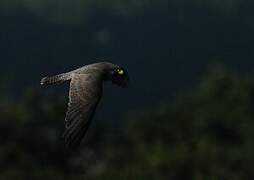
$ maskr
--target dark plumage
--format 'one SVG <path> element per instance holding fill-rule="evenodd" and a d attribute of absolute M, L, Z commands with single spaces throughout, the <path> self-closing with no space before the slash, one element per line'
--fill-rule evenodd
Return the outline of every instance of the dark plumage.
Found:
<path fill-rule="evenodd" d="M 116 84 L 122 87 L 128 87 L 129 79 L 126 71 L 121 67 L 117 65 L 107 62 L 102 62 L 100 63 L 90 64 L 70 72 L 65 73 L 50 77 L 46 77 L 41 80 L 41 85 L 47 85 L 65 82 L 66 81 L 70 81 L 69 99 L 68 108 L 65 119 L 66 123 L 66 129 L 63 135 L 66 145 L 73 148 L 77 147 L 86 133 L 92 118 L 95 112 L 97 105 L 100 100 L 102 93 L 102 87 L 103 81 L 111 81 Z"/>

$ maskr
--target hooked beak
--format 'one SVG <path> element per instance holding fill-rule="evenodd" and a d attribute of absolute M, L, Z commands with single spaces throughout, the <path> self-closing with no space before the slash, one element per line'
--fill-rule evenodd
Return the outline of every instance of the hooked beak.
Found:
<path fill-rule="evenodd" d="M 130 83 L 129 84 L 129 80 L 128 76 L 124 76 L 126 77 L 122 77 L 121 79 L 113 79 L 113 81 L 112 82 L 117 85 L 123 88 L 128 88 Z"/>
<path fill-rule="evenodd" d="M 120 85 L 120 86 L 124 88 L 128 88 L 130 85 L 129 77 L 128 77 L 124 78 L 124 79 Z"/>

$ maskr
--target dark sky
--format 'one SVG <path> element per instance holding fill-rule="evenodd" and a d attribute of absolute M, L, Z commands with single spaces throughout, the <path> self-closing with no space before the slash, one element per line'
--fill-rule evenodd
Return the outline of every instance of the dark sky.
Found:
<path fill-rule="evenodd" d="M 127 110 L 133 110 L 143 107 L 150 107 L 171 98 L 176 91 L 192 86 L 205 69 L 208 64 L 214 61 L 223 62 L 238 71 L 252 71 L 254 63 L 254 42 L 254 2 L 245 0 L 241 1 L 235 0 L 236 4 L 227 4 L 228 1 L 224 0 L 221 6 L 217 7 L 208 3 L 193 3 L 198 1 L 167 1 L 167 3 L 159 3 L 155 6 L 150 6 L 132 11 L 126 6 L 127 13 L 123 15 L 117 13 L 110 8 L 92 7 L 72 23 L 68 17 L 68 22 L 64 21 L 64 12 L 60 12 L 61 18 L 59 22 L 27 8 L 17 6 L 13 9 L 0 8 L 0 47 L 1 71 L 3 86 L 21 94 L 27 87 L 38 87 L 41 76 L 67 71 L 86 64 L 99 61 L 110 61 L 122 65 L 128 70 L 131 77 L 131 89 L 125 90 L 106 85 L 105 97 L 101 105 L 100 115 L 110 114 L 117 117 Z"/>

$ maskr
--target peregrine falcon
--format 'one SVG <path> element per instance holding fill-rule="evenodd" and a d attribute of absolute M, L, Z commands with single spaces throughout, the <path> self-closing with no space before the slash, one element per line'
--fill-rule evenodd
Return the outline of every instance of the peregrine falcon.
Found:
<path fill-rule="evenodd" d="M 65 119 L 66 125 L 65 131 L 63 137 L 68 148 L 69 147 L 74 148 L 78 146 L 85 135 L 95 112 L 97 105 L 100 100 L 102 93 L 102 89 L 103 81 L 111 81 L 112 83 L 122 87 L 128 87 L 129 83 L 129 78 L 127 73 L 123 67 L 107 62 L 96 63 L 87 65 L 72 71 L 50 77 L 44 77 L 41 81 L 41 85 L 47 85 L 56 84 L 62 83 L 68 81 L 70 82 L 69 95 L 69 100 L 68 107 Z"/>

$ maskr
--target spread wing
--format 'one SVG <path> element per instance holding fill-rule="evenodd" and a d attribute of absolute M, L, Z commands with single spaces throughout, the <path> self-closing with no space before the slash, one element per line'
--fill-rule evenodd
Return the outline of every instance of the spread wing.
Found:
<path fill-rule="evenodd" d="M 102 84 L 99 78 L 90 74 L 75 74 L 72 79 L 70 84 L 69 97 L 68 109 L 66 115 L 65 122 L 66 120 L 66 129 L 63 135 L 65 142 L 68 147 L 72 147 L 74 148 L 79 145 L 87 130 L 89 126 L 90 122 L 93 117 L 96 108 L 101 96 L 102 90 Z"/>

